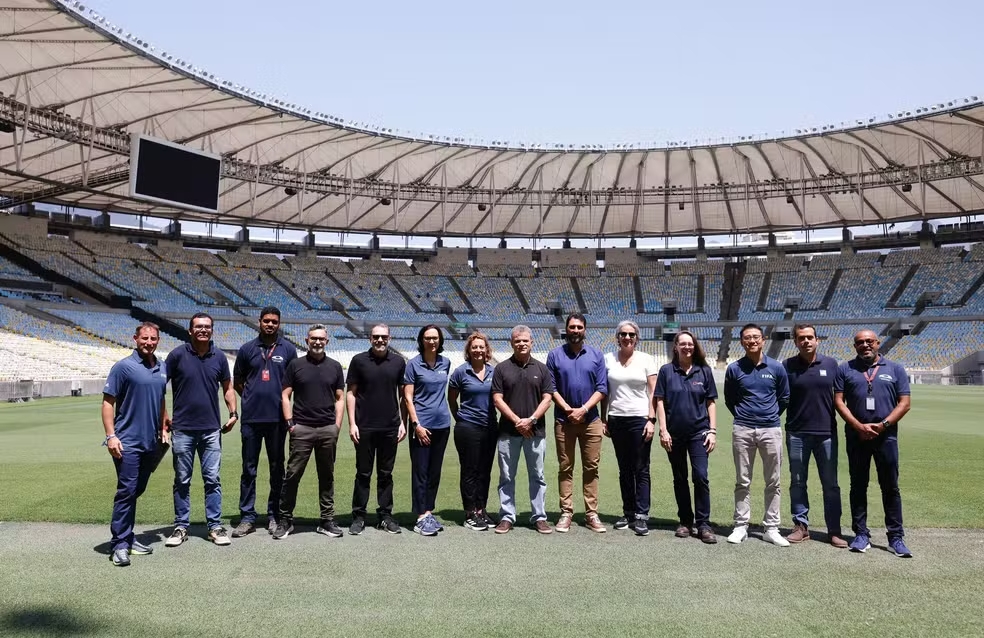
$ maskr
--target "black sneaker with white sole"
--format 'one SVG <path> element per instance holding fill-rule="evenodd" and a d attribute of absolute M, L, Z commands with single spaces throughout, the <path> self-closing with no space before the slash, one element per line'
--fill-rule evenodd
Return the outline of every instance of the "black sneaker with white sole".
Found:
<path fill-rule="evenodd" d="M 365 521 L 363 517 L 355 517 L 350 525 L 349 531 L 350 535 L 358 535 L 362 534 L 365 529 Z"/>
<path fill-rule="evenodd" d="M 276 530 L 272 534 L 273 539 L 279 540 L 287 537 L 294 529 L 291 521 L 282 520 L 278 522 Z"/>
<path fill-rule="evenodd" d="M 327 519 L 322 521 L 316 529 L 316 533 L 325 535 L 331 538 L 343 537 L 343 529 L 337 525 L 334 519 Z"/>
<path fill-rule="evenodd" d="M 616 521 L 612 527 L 616 530 L 623 530 L 629 528 L 629 522 L 627 517 L 623 516 Z"/>
<path fill-rule="evenodd" d="M 378 522 L 377 528 L 391 534 L 400 534 L 402 531 L 398 523 L 390 516 L 386 516 Z"/>

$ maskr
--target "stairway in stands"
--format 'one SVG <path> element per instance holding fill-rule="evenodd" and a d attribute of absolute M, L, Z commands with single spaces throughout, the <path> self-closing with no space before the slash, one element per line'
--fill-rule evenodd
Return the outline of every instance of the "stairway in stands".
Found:
<path fill-rule="evenodd" d="M 720 315 L 719 320 L 724 321 L 736 321 L 738 318 L 745 271 L 745 262 L 726 263 L 725 266 Z M 727 361 L 732 335 L 732 328 L 726 326 L 722 331 L 722 339 L 718 354 L 717 361 L 722 363 Z"/>

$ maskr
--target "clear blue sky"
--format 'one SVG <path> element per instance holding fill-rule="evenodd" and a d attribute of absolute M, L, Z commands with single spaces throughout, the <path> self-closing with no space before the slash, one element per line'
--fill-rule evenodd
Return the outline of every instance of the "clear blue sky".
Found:
<path fill-rule="evenodd" d="M 959 0 L 943 3 L 875 0 L 816 2 L 681 2 L 513 0 L 494 2 L 348 2 L 228 0 L 96 0 L 83 3 L 161 49 L 226 79 L 350 121 L 363 121 L 413 132 L 531 143 L 587 143 L 654 142 L 788 131 L 802 126 L 832 124 L 984 93 L 981 71 L 980 32 L 984 3 Z"/>

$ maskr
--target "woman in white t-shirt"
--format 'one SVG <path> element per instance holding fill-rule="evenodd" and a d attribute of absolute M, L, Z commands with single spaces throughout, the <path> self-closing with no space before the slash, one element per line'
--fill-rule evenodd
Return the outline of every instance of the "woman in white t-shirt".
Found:
<path fill-rule="evenodd" d="M 648 524 L 650 503 L 650 456 L 657 418 L 652 399 L 656 383 L 658 369 L 652 356 L 636 349 L 641 335 L 638 325 L 626 319 L 617 325 L 616 332 L 617 352 L 604 355 L 608 376 L 608 394 L 603 404 L 602 413 L 606 433 L 612 439 L 619 467 L 619 478 L 624 516 L 615 523 L 615 530 L 630 527 L 637 535 L 644 536 L 649 534 Z"/>

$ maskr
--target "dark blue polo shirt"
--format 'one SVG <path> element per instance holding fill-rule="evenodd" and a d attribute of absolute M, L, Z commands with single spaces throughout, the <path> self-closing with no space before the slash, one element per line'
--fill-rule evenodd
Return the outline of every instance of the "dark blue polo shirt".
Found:
<path fill-rule="evenodd" d="M 241 411 L 243 423 L 276 423 L 282 421 L 281 394 L 286 366 L 298 356 L 295 347 L 280 336 L 271 347 L 265 347 L 258 337 L 241 346 L 238 352 L 233 371 L 234 383 L 243 385 Z M 265 381 L 264 369 L 268 373 Z"/>
<path fill-rule="evenodd" d="M 718 398 L 716 386 L 711 369 L 706 366 L 692 366 L 688 375 L 677 364 L 669 363 L 662 366 L 658 373 L 654 396 L 664 399 L 667 431 L 673 438 L 686 437 L 709 428 L 709 416 L 706 401 Z"/>
<path fill-rule="evenodd" d="M 838 365 L 836 359 L 816 353 L 815 361 L 807 365 L 799 355 L 784 360 L 783 366 L 787 373 L 790 391 L 790 396 L 786 420 L 786 433 L 825 436 L 836 436 L 836 420 L 833 399 L 834 380 Z"/>
<path fill-rule="evenodd" d="M 868 394 L 868 382 L 864 374 L 870 369 L 859 357 L 844 363 L 838 367 L 834 382 L 834 393 L 842 392 L 845 404 L 853 416 L 863 423 L 879 423 L 888 417 L 897 405 L 900 397 L 911 394 L 908 376 L 903 366 L 880 355 L 872 367 L 875 367 L 871 384 L 871 394 L 874 398 L 875 410 L 868 410 L 866 406 Z M 897 423 L 893 425 L 885 431 L 890 435 L 897 432 Z"/>
<path fill-rule="evenodd" d="M 428 366 L 420 354 L 407 362 L 403 380 L 403 384 L 414 386 L 413 395 L 413 402 L 419 424 L 426 429 L 446 429 L 451 427 L 449 408 L 447 404 L 446 393 L 450 372 L 450 360 L 438 354 L 434 367 Z"/>
<path fill-rule="evenodd" d="M 113 365 L 103 389 L 103 394 L 115 398 L 114 432 L 122 444 L 124 449 L 142 452 L 151 452 L 157 449 L 157 434 L 161 427 L 162 403 L 166 394 L 167 377 L 165 367 L 158 358 L 151 367 L 145 364 L 137 351 Z"/>
<path fill-rule="evenodd" d="M 483 380 L 478 378 L 472 368 L 470 363 L 466 362 L 460 366 L 451 374 L 448 385 L 459 392 L 459 408 L 457 415 L 456 426 L 468 426 L 495 427 L 495 412 L 491 399 L 491 390 L 494 367 L 487 364 Z"/>
<path fill-rule="evenodd" d="M 734 418 L 734 425 L 755 428 L 781 427 L 780 416 L 787 406 L 789 399 L 789 388 L 787 376 L 781 363 L 765 355 L 757 367 L 747 356 L 729 364 L 725 376 L 725 403 Z"/>
<path fill-rule="evenodd" d="M 607 396 L 608 390 L 607 368 L 604 359 L 604 355 L 597 349 L 585 344 L 575 356 L 568 343 L 549 351 L 546 364 L 556 390 L 572 408 L 579 408 L 597 391 Z M 586 413 L 585 422 L 590 423 L 600 418 L 597 404 Z M 554 412 L 556 422 L 566 422 L 566 415 L 559 409 Z"/>
<path fill-rule="evenodd" d="M 194 431 L 208 431 L 220 429 L 222 423 L 220 418 L 218 394 L 223 382 L 231 381 L 229 366 L 224 354 L 210 342 L 210 347 L 203 357 L 199 357 L 189 343 L 182 344 L 168 355 L 166 362 L 167 375 L 172 387 L 173 403 L 172 426 L 173 430 Z"/>

